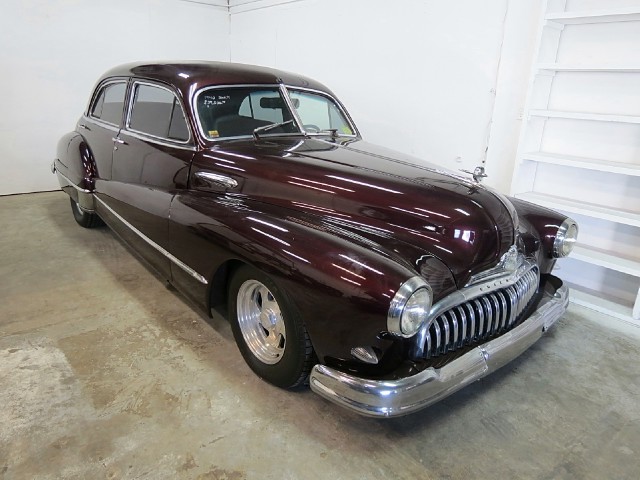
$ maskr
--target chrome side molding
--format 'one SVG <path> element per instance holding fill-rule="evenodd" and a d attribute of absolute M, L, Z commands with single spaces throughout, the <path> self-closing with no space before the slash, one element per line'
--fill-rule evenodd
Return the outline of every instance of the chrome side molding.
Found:
<path fill-rule="evenodd" d="M 175 264 L 182 269 L 188 274 L 204 285 L 208 284 L 207 278 L 197 272 L 169 252 L 161 246 L 156 243 L 131 224 L 114 210 L 110 206 L 97 196 L 94 196 L 95 200 L 105 208 L 121 222 L 148 244 Z"/>

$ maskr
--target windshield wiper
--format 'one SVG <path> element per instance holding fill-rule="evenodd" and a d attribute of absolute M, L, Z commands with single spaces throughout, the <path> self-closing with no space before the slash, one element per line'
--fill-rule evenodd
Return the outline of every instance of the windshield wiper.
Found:
<path fill-rule="evenodd" d="M 267 125 L 256 128 L 253 131 L 253 135 L 256 140 L 259 140 L 259 134 L 280 127 L 293 123 L 293 119 L 286 121 Z"/>
<path fill-rule="evenodd" d="M 333 138 L 337 138 L 338 136 L 338 129 L 336 128 L 328 128 L 330 129 L 325 129 L 321 130 L 318 132 L 319 134 L 330 133 L 331 137 Z"/>

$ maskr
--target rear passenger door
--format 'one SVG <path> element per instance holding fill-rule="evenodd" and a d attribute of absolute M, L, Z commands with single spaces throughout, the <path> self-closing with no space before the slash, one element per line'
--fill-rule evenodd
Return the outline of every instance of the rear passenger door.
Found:
<path fill-rule="evenodd" d="M 171 278 L 168 230 L 169 210 L 172 198 L 179 190 L 187 188 L 189 168 L 195 149 L 193 139 L 185 118 L 181 99 L 173 89 L 165 85 L 141 80 L 134 80 L 130 87 L 128 108 L 125 124 L 115 140 L 111 180 L 104 199 L 120 227 L 119 233 L 130 243 L 167 278 Z"/>
<path fill-rule="evenodd" d="M 120 79 L 116 78 L 107 80 L 98 88 L 88 111 L 78 122 L 78 130 L 91 147 L 96 164 L 97 171 L 95 175 L 97 190 L 101 180 L 109 180 L 111 176 L 112 164 L 113 140 L 118 134 L 121 128 L 127 87 L 127 79 Z"/>

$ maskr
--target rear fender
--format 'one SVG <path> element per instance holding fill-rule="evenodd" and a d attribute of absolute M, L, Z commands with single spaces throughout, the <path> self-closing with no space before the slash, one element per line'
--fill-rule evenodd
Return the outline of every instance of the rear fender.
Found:
<path fill-rule="evenodd" d="M 61 189 L 77 202 L 83 210 L 91 212 L 95 210 L 93 193 L 94 189 L 94 183 L 97 171 L 94 157 L 84 138 L 78 132 L 70 132 L 61 138 L 57 147 L 57 154 L 52 167 L 57 176 Z"/>

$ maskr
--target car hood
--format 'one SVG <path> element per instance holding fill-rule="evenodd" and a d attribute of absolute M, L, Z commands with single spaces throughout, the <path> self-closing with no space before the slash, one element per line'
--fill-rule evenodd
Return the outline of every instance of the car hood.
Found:
<path fill-rule="evenodd" d="M 493 266 L 514 242 L 514 220 L 502 197 L 474 182 L 417 159 L 357 139 L 348 139 L 297 138 L 290 139 L 226 142 L 203 154 L 206 160 L 213 161 L 218 172 L 224 171 L 238 180 L 238 194 L 259 201 L 281 206 L 318 217 L 326 225 L 333 225 L 373 241 L 394 256 L 400 255 L 418 271 L 422 260 L 432 256 L 444 263 L 452 273 L 458 286 L 464 285 L 472 275 Z"/>

